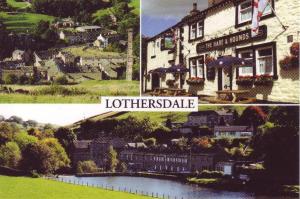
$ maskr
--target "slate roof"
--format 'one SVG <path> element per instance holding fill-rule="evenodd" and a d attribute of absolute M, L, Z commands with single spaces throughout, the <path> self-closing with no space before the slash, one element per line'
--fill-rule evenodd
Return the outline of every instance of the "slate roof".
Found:
<path fill-rule="evenodd" d="M 253 127 L 251 126 L 252 127 L 246 126 L 215 126 L 214 129 L 215 132 L 218 132 L 216 131 L 221 132 L 253 132 Z"/>
<path fill-rule="evenodd" d="M 90 144 L 92 141 L 93 140 L 79 140 L 74 142 L 74 147 L 77 149 L 85 149 L 89 148 Z"/>

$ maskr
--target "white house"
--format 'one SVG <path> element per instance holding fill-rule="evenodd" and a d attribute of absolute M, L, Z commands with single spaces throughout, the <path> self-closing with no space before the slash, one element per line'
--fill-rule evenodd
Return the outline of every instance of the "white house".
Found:
<path fill-rule="evenodd" d="M 276 102 L 299 103 L 299 55 L 293 55 L 291 49 L 292 45 L 296 52 L 299 47 L 300 26 L 299 22 L 300 14 L 299 10 L 300 4 L 299 0 L 271 0 L 271 5 L 267 6 L 261 19 L 259 36 L 251 37 L 252 0 L 222 0 L 201 11 L 197 10 L 196 3 L 188 15 L 175 25 L 158 34 L 147 40 L 146 71 L 143 75 L 144 80 L 144 92 L 150 91 L 158 87 L 167 88 L 167 79 L 175 80 L 175 84 L 180 88 L 185 89 L 190 93 L 200 96 L 216 96 L 217 91 L 228 89 L 235 90 L 248 90 L 244 97 L 255 98 L 264 102 Z M 222 56 L 230 56 L 243 58 L 253 62 L 245 67 L 219 68 L 211 68 L 207 67 L 207 63 Z M 150 73 L 157 68 L 167 68 L 174 64 L 183 66 L 189 69 L 189 72 L 177 74 L 167 73 Z M 275 12 L 278 17 L 284 26 L 283 28 L 276 16 Z M 172 43 L 173 38 L 177 39 Z"/>

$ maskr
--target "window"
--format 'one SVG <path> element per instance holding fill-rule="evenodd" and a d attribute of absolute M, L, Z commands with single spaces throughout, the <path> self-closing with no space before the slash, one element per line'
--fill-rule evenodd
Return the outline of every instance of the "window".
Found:
<path fill-rule="evenodd" d="M 253 66 L 242 66 L 244 67 L 239 67 L 239 76 L 253 76 Z M 244 51 L 239 53 L 239 57 L 244 59 L 247 60 L 253 60 L 253 51 L 251 50 L 247 51 Z"/>
<path fill-rule="evenodd" d="M 249 0 L 245 2 L 244 2 L 239 5 L 239 23 L 241 23 L 251 20 L 252 14 L 252 4 L 251 0 L 249 2 Z"/>
<path fill-rule="evenodd" d="M 202 21 L 195 23 L 191 25 L 190 26 L 190 40 L 193 40 L 201 38 L 204 36 L 204 22 Z"/>
<path fill-rule="evenodd" d="M 269 47 L 265 48 L 257 49 L 256 54 L 257 58 L 256 63 L 256 67 L 257 75 L 273 75 L 273 51 L 272 47 Z"/>
<path fill-rule="evenodd" d="M 244 1 L 237 6 L 237 25 L 239 24 L 243 24 L 252 20 L 252 12 L 253 8 L 252 5 L 252 0 L 247 0 L 245 1 Z M 263 16 L 271 15 L 272 14 L 272 10 L 270 4 L 267 4 L 267 6 L 264 11 Z M 272 3 L 273 4 L 274 4 L 273 0 Z M 274 8 L 274 5 L 273 6 Z"/>
<path fill-rule="evenodd" d="M 203 22 L 199 22 L 198 24 L 197 22 L 197 38 L 202 37 L 203 37 L 203 28 L 204 30 L 203 26 Z"/>
<path fill-rule="evenodd" d="M 190 64 L 191 70 L 191 77 L 196 77 L 197 63 L 195 59 L 190 61 L 192 62 L 190 63 L 191 65 Z"/>
<path fill-rule="evenodd" d="M 155 55 L 155 42 L 152 42 L 152 55 Z"/>
<path fill-rule="evenodd" d="M 191 25 L 190 35 L 190 39 L 195 39 L 196 37 L 196 24 L 192 24 L 194 25 Z"/>
<path fill-rule="evenodd" d="M 197 77 L 204 78 L 204 63 L 203 56 L 201 56 L 199 57 L 191 58 L 190 61 L 190 67 L 191 77 Z"/>

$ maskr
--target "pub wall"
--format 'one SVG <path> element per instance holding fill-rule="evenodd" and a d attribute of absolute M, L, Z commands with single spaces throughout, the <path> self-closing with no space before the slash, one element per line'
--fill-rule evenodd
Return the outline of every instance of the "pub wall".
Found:
<path fill-rule="evenodd" d="M 293 35 L 294 42 L 299 42 L 300 32 L 300 2 L 297 0 L 275 0 L 275 10 L 278 16 L 285 26 L 289 26 L 285 32 L 275 16 L 261 21 L 259 25 L 266 25 L 268 29 L 266 39 L 232 47 L 228 47 L 223 51 L 212 51 L 199 54 L 196 51 L 196 45 L 199 43 L 210 40 L 217 37 L 220 37 L 244 30 L 251 27 L 251 24 L 239 28 L 235 28 L 235 6 L 231 4 L 219 9 L 208 12 L 204 22 L 204 39 L 202 40 L 189 43 L 189 25 L 184 26 L 183 39 L 182 44 L 184 47 L 182 52 L 185 58 L 185 65 L 189 67 L 188 59 L 192 57 L 208 54 L 215 58 L 222 55 L 230 55 L 235 56 L 235 49 L 246 47 L 272 42 L 276 42 L 277 66 L 277 71 L 278 79 L 273 82 L 273 86 L 253 86 L 252 88 L 246 87 L 246 88 L 236 85 L 236 70 L 233 70 L 233 81 L 232 83 L 233 89 L 251 89 L 250 94 L 246 97 L 256 97 L 256 99 L 280 102 L 286 102 L 299 103 L 299 69 L 285 70 L 281 70 L 279 63 L 279 61 L 289 54 L 289 49 L 292 43 L 287 43 L 287 36 Z M 216 95 L 216 91 L 218 90 L 218 76 L 216 71 L 215 80 L 211 81 L 205 80 L 204 86 L 190 86 L 185 83 L 183 88 L 192 93 L 200 95 Z M 156 59 L 150 59 L 151 45 L 148 45 L 148 71 L 158 67 L 169 67 L 168 60 L 172 59 L 172 54 L 168 54 L 167 51 L 156 53 Z M 147 84 L 147 89 L 151 90 L 151 79 Z M 189 73 L 186 74 L 186 80 L 189 76 Z M 206 65 L 205 67 L 205 78 L 206 76 Z M 178 65 L 179 60 L 175 59 Z M 167 87 L 163 82 L 162 86 Z"/>

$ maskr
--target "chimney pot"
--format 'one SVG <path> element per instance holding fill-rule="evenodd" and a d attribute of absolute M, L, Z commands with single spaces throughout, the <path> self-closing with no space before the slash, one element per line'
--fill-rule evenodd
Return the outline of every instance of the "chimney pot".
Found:
<path fill-rule="evenodd" d="M 193 3 L 193 10 L 197 10 L 197 3 Z"/>

